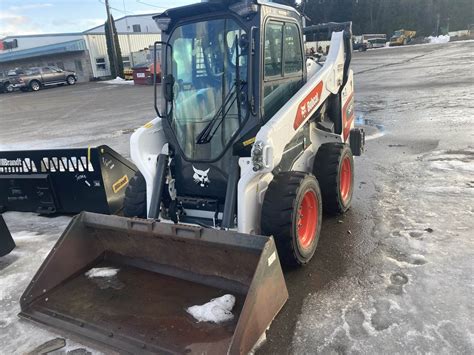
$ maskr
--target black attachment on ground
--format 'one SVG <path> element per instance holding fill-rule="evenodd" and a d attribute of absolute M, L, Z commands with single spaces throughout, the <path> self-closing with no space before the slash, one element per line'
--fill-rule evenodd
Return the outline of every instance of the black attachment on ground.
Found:
<path fill-rule="evenodd" d="M 137 169 L 135 165 L 107 146 L 103 145 L 94 148 L 52 149 L 47 150 L 5 151 L 0 152 L 0 204 L 6 210 L 26 212 L 35 212 L 43 214 L 64 213 L 78 213 L 83 210 L 106 214 L 118 214 L 122 209 L 125 189 Z"/>
<path fill-rule="evenodd" d="M 168 161 L 168 156 L 164 154 L 160 154 L 157 159 L 156 170 L 156 177 L 154 183 L 151 199 L 150 206 L 150 210 L 147 218 L 157 219 L 159 218 L 161 201 L 162 200 L 163 190 L 165 184 Z"/>

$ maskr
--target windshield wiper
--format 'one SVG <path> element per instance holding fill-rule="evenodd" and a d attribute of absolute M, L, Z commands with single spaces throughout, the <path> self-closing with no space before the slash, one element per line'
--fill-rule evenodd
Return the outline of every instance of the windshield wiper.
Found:
<path fill-rule="evenodd" d="M 232 107 L 235 101 L 237 101 L 237 112 L 239 123 L 241 120 L 241 100 L 240 93 L 242 88 L 246 83 L 240 80 L 240 69 L 238 45 L 238 38 L 237 34 L 235 40 L 236 52 L 236 63 L 235 67 L 236 71 L 235 76 L 235 81 L 224 99 L 223 103 L 215 115 L 199 134 L 196 139 L 196 144 L 206 144 L 210 142 L 222 123 L 227 114 Z M 226 107 L 228 109 L 224 112 L 223 112 Z"/>
<path fill-rule="evenodd" d="M 222 123 L 224 118 L 232 107 L 232 106 L 235 101 L 234 95 L 236 95 L 236 85 L 234 84 L 230 89 L 225 98 L 223 103 L 219 109 L 211 120 L 204 128 L 199 134 L 196 139 L 196 144 L 205 144 L 210 142 L 215 134 Z M 223 112 L 226 107 L 227 107 L 226 112 Z"/>

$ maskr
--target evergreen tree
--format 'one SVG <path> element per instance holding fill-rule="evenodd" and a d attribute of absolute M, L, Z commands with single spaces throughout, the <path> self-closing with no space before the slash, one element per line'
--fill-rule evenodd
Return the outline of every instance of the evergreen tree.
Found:
<path fill-rule="evenodd" d="M 123 63 L 119 41 L 113 17 L 111 16 L 112 27 L 113 31 L 113 40 L 115 45 L 116 55 L 118 66 L 116 69 L 113 54 L 113 50 L 114 48 L 112 44 L 112 39 L 110 35 L 109 26 L 108 21 L 105 22 L 105 30 L 107 50 L 110 65 L 110 69 L 112 77 L 124 77 L 124 72 Z"/>
<path fill-rule="evenodd" d="M 374 33 L 384 33 L 388 36 L 392 35 L 394 31 L 399 29 L 416 30 L 418 35 L 425 36 L 436 34 L 442 34 L 448 31 L 467 29 L 469 25 L 474 23 L 474 0 L 469 0 L 307 0 L 305 6 L 305 14 L 310 20 L 307 25 L 329 22 L 353 21 L 353 34 Z M 280 2 L 296 6 L 293 0 L 276 0 Z M 300 10 L 303 5 L 296 5 Z"/>

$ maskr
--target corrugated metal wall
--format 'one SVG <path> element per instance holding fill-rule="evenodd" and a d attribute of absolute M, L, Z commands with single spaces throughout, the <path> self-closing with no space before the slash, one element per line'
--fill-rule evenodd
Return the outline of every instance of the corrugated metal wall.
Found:
<path fill-rule="evenodd" d="M 90 54 L 93 76 L 97 78 L 110 75 L 110 65 L 107 53 L 106 38 L 104 34 L 85 34 L 84 37 Z M 127 56 L 131 58 L 131 53 L 142 49 L 147 48 L 155 42 L 161 40 L 161 34 L 132 33 L 127 34 L 118 34 L 121 51 L 123 57 Z M 105 61 L 105 70 L 103 67 L 97 60 L 101 61 L 103 58 Z"/>

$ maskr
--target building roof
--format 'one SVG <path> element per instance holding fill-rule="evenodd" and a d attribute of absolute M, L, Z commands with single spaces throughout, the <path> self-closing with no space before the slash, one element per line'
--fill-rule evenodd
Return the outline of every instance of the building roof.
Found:
<path fill-rule="evenodd" d="M 146 16 L 151 18 L 151 17 L 160 14 L 158 13 L 149 13 L 147 14 L 128 15 L 127 15 L 117 19 L 114 19 L 114 23 L 115 22 L 127 19 L 128 18 L 138 17 L 142 17 Z M 103 24 L 102 24 L 86 30 L 85 29 L 84 33 L 93 31 L 100 28 L 105 25 Z M 104 22 L 105 24 L 105 19 Z"/>
<path fill-rule="evenodd" d="M 18 38 L 45 37 L 67 36 L 80 36 L 84 33 L 80 32 L 75 32 L 77 33 L 57 33 L 41 34 L 37 34 L 17 35 L 10 35 L 3 38 L 0 39 L 2 40 L 14 39 Z"/>
<path fill-rule="evenodd" d="M 43 46 L 10 52 L 0 54 L 0 63 L 9 62 L 15 60 L 17 60 L 34 57 L 61 53 L 82 51 L 86 50 L 86 45 L 83 39 L 76 40 L 65 42 L 47 45 Z"/>

